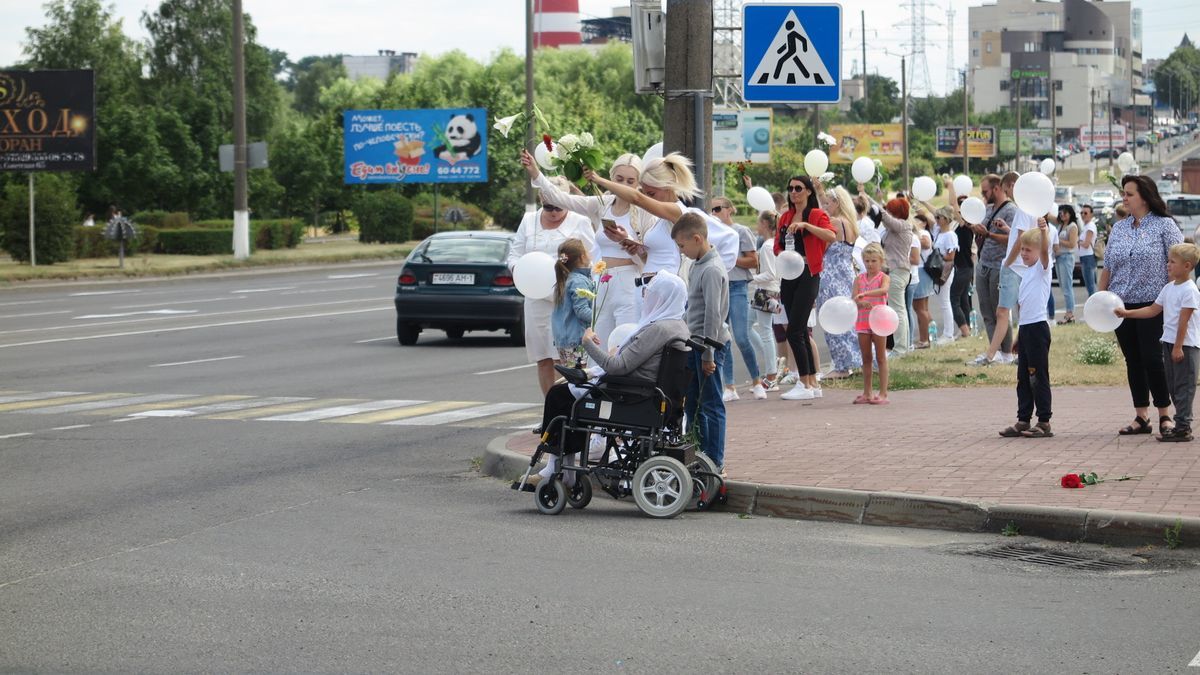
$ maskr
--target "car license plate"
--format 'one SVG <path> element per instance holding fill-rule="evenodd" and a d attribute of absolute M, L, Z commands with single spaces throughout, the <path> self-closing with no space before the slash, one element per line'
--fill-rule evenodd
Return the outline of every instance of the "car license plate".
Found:
<path fill-rule="evenodd" d="M 437 285 L 474 285 L 475 281 L 475 275 L 470 273 L 433 273 L 431 279 L 431 283 Z"/>

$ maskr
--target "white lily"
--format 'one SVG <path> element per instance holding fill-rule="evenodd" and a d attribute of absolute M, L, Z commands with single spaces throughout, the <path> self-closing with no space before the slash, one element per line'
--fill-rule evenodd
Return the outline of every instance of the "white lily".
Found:
<path fill-rule="evenodd" d="M 574 153 L 578 148 L 580 144 L 580 138 L 574 134 L 567 134 L 559 138 L 557 145 L 563 149 L 567 154 Z"/>
<path fill-rule="evenodd" d="M 497 120 L 493 126 L 504 138 L 508 137 L 511 130 L 517 120 L 524 116 L 520 113 Z"/>

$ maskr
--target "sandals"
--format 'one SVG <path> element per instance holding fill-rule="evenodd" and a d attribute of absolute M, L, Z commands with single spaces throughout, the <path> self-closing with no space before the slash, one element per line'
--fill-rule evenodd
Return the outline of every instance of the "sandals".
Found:
<path fill-rule="evenodd" d="M 1159 418 L 1159 430 L 1160 436 L 1166 436 L 1174 434 L 1175 427 L 1173 423 L 1167 426 L 1172 420 L 1171 416 L 1164 415 Z"/>
<path fill-rule="evenodd" d="M 889 405 L 890 403 L 889 399 L 879 396 L 875 396 L 868 402 L 872 405 Z"/>
<path fill-rule="evenodd" d="M 1049 422 L 1040 422 L 1022 433 L 1022 436 L 1028 438 L 1047 438 L 1055 436 L 1051 430 Z"/>
<path fill-rule="evenodd" d="M 1019 421 L 1003 430 L 999 432 L 1000 437 L 1012 438 L 1023 437 L 1023 433 L 1030 429 L 1030 424 L 1027 422 L 1023 422 Z"/>
<path fill-rule="evenodd" d="M 1073 316 L 1068 315 L 1064 319 L 1057 321 L 1057 325 L 1063 325 L 1072 324 L 1076 322 Z"/>
<path fill-rule="evenodd" d="M 864 395 L 860 395 L 854 399 L 853 404 L 869 404 L 872 398 Z"/>
<path fill-rule="evenodd" d="M 1117 432 L 1120 435 L 1131 435 L 1148 434 L 1153 433 L 1149 419 L 1142 418 L 1140 415 L 1135 417 L 1134 422 Z"/>

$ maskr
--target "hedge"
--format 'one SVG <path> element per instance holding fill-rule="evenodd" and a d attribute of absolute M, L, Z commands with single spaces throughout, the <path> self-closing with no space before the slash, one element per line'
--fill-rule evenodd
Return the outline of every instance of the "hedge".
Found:
<path fill-rule="evenodd" d="M 75 234 L 74 258 L 86 258 L 109 257 L 118 255 L 119 242 L 104 237 L 104 226 L 99 225 L 92 227 L 75 226 Z M 126 242 L 126 253 L 153 253 L 157 248 L 159 228 L 151 226 L 136 224 L 137 236 L 132 241 Z"/>
<path fill-rule="evenodd" d="M 439 208 L 437 231 L 458 230 L 469 230 L 482 229 L 487 219 L 486 214 L 476 206 L 458 203 L 442 203 Z M 412 235 L 413 240 L 422 240 L 434 233 L 433 209 L 432 205 L 419 205 L 414 208 Z M 448 223 L 443 216 L 448 208 L 460 208 L 466 212 L 466 221 L 458 224 Z"/>
<path fill-rule="evenodd" d="M 411 239 L 413 232 L 413 207 L 409 200 L 396 192 L 387 190 L 362 193 L 355 199 L 353 210 L 359 221 L 359 241 L 365 243 L 401 243 Z"/>
<path fill-rule="evenodd" d="M 189 228 L 167 229 L 158 232 L 157 252 L 167 254 L 192 255 L 229 255 L 233 253 L 232 242 L 233 238 L 233 229 L 202 228 L 193 227 Z M 253 239 L 251 242 L 253 250 Z"/>
<path fill-rule="evenodd" d="M 171 212 L 160 210 L 149 210 L 135 213 L 131 218 L 137 225 L 145 225 L 160 228 L 179 228 L 188 227 L 191 222 L 189 214 L 185 212 Z"/>

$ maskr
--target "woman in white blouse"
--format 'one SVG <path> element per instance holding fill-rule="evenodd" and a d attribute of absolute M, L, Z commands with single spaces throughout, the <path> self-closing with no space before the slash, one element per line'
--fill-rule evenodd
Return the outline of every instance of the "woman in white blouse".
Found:
<path fill-rule="evenodd" d="M 522 256 L 532 251 L 541 251 L 557 259 L 559 246 L 565 241 L 572 238 L 581 240 L 593 257 L 596 253 L 596 237 L 590 221 L 583 216 L 565 211 L 560 207 L 547 203 L 540 208 L 525 215 L 516 233 L 507 261 L 510 270 Z M 553 365 L 559 354 L 553 343 L 551 316 L 554 306 L 553 296 L 541 299 L 524 298 L 524 309 L 523 326 L 526 342 L 526 353 L 530 361 L 537 364 L 537 377 L 543 396 L 557 379 Z M 560 178 L 559 190 L 569 190 L 566 180 Z"/>
<path fill-rule="evenodd" d="M 611 193 L 595 196 L 574 195 L 560 189 L 540 171 L 532 155 L 523 149 L 520 159 L 534 187 L 538 188 L 544 203 L 560 206 L 589 219 L 595 232 L 599 257 L 593 260 L 604 260 L 609 281 L 597 280 L 597 305 L 599 309 L 594 330 L 601 341 L 601 348 L 606 350 L 608 337 L 616 326 L 640 321 L 641 294 L 634 285 L 643 264 L 625 248 L 641 242 L 641 234 L 658 219 L 654 216 Z M 641 172 L 641 159 L 634 154 L 624 154 L 614 162 L 609 171 L 609 178 L 619 184 L 637 187 Z"/>

